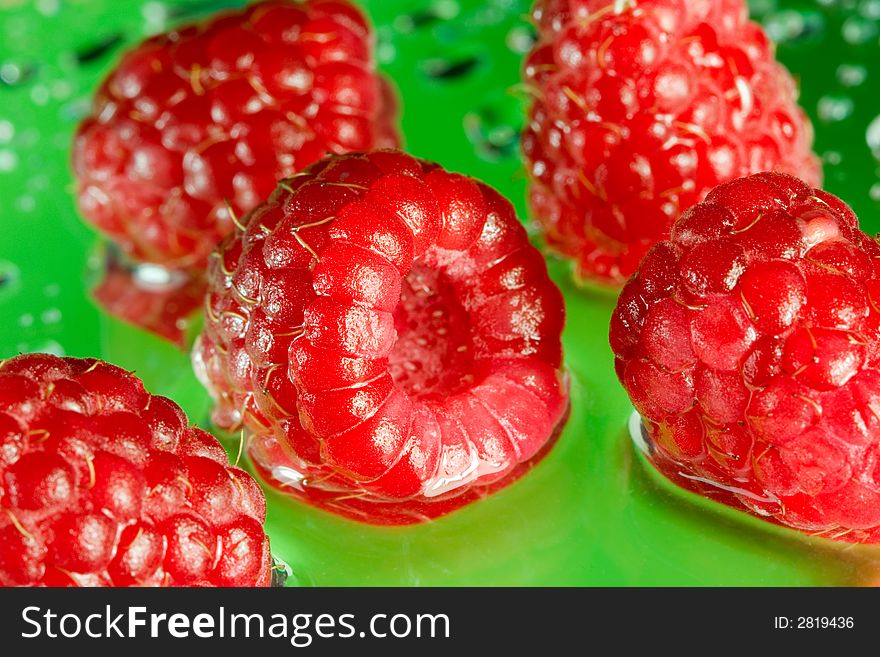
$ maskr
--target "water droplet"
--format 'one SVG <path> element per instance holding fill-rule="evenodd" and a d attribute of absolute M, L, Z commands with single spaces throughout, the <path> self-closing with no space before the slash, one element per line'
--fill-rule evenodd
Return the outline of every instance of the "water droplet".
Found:
<path fill-rule="evenodd" d="M 49 339 L 37 342 L 29 346 L 27 345 L 19 345 L 26 347 L 21 351 L 32 352 L 46 353 L 61 357 L 61 356 L 65 356 L 65 350 L 63 346 L 55 340 Z"/>
<path fill-rule="evenodd" d="M 0 81 L 10 86 L 18 83 L 22 76 L 22 70 L 17 64 L 7 63 L 0 66 Z"/>
<path fill-rule="evenodd" d="M 45 324 L 55 324 L 61 321 L 62 315 L 60 309 L 56 308 L 49 308 L 41 313 L 41 321 Z"/>
<path fill-rule="evenodd" d="M 157 32 L 163 30 L 166 24 L 168 17 L 168 8 L 160 2 L 147 2 L 142 8 L 141 12 L 145 22 L 145 28 L 147 32 Z"/>
<path fill-rule="evenodd" d="M 822 158 L 824 162 L 830 165 L 839 165 L 842 160 L 842 156 L 840 152 L 836 151 L 827 151 L 822 154 Z"/>
<path fill-rule="evenodd" d="M 864 19 L 858 16 L 852 16 L 844 22 L 842 29 L 842 33 L 844 40 L 851 44 L 855 45 L 864 44 L 876 38 L 880 29 L 876 23 Z"/>
<path fill-rule="evenodd" d="M 16 168 L 18 163 L 18 159 L 17 155 L 13 150 L 3 149 L 0 152 L 0 173 L 10 172 Z"/>
<path fill-rule="evenodd" d="M 535 43 L 535 35 L 533 30 L 525 26 L 516 26 L 509 31 L 506 38 L 506 44 L 509 49 L 518 54 L 524 54 L 528 52 Z"/>
<path fill-rule="evenodd" d="M 432 5 L 432 11 L 440 18 L 444 20 L 449 20 L 454 18 L 460 13 L 460 6 L 458 0 L 436 0 Z"/>
<path fill-rule="evenodd" d="M 869 125 L 867 129 L 866 136 L 867 143 L 869 147 L 876 156 L 880 157 L 880 115 L 878 115 Z"/>
<path fill-rule="evenodd" d="M 752 0 L 749 4 L 749 10 L 752 17 L 755 18 L 761 17 L 777 9 L 777 0 Z"/>
<path fill-rule="evenodd" d="M 400 14 L 393 20 L 393 26 L 396 31 L 400 33 L 407 33 L 412 32 L 415 26 L 415 22 L 410 14 Z"/>
<path fill-rule="evenodd" d="M 36 0 L 36 7 L 39 12 L 46 16 L 54 16 L 59 12 L 60 6 L 60 0 Z"/>
<path fill-rule="evenodd" d="M 837 78 L 840 84 L 846 87 L 855 87 L 861 85 L 867 77 L 867 70 L 864 66 L 856 64 L 841 64 L 837 70 Z"/>
<path fill-rule="evenodd" d="M 33 192 L 40 192 L 49 188 L 50 182 L 49 177 L 45 175 L 37 175 L 28 179 L 27 186 L 28 191 Z"/>
<path fill-rule="evenodd" d="M 35 208 L 36 202 L 33 196 L 28 195 L 24 195 L 16 199 L 15 204 L 16 208 L 20 211 L 26 213 L 32 212 Z"/>
<path fill-rule="evenodd" d="M 381 64 L 388 64 L 395 60 L 396 50 L 393 44 L 390 40 L 386 40 L 379 38 L 376 47 L 376 59 Z"/>
<path fill-rule="evenodd" d="M 36 145 L 40 139 L 40 131 L 35 128 L 27 128 L 20 134 L 20 145 L 26 148 Z"/>
<path fill-rule="evenodd" d="M 880 0 L 864 0 L 860 3 L 859 10 L 860 14 L 867 19 L 872 20 L 880 20 Z"/>
<path fill-rule="evenodd" d="M 91 108 L 91 104 L 89 100 L 85 98 L 78 98 L 66 103 L 61 109 L 61 117 L 72 122 L 77 122 L 86 116 L 89 112 Z"/>
<path fill-rule="evenodd" d="M 34 104 L 39 105 L 44 105 L 50 100 L 50 93 L 48 88 L 44 85 L 36 85 L 31 91 L 31 99 Z"/>
<path fill-rule="evenodd" d="M 24 328 L 28 328 L 34 325 L 34 316 L 29 313 L 25 313 L 20 316 L 18 320 L 19 325 Z"/>
<path fill-rule="evenodd" d="M 854 104 L 851 98 L 843 96 L 823 96 L 818 103 L 817 111 L 820 119 L 827 122 L 835 122 L 844 120 L 851 115 L 854 109 Z"/>
<path fill-rule="evenodd" d="M 785 10 L 768 15 L 764 20 L 763 24 L 769 37 L 778 43 L 784 43 L 807 38 L 819 34 L 823 29 L 824 21 L 820 13 L 814 12 L 800 12 L 793 10 Z"/>
<path fill-rule="evenodd" d="M 178 287 L 185 279 L 183 274 L 174 271 L 160 265 L 146 263 L 137 265 L 133 273 L 134 280 L 140 285 L 149 289 L 163 290 Z"/>
<path fill-rule="evenodd" d="M 869 191 L 869 195 L 872 200 L 876 202 L 880 202 L 880 182 L 874 183 L 871 187 Z"/>
<path fill-rule="evenodd" d="M 59 284 L 55 283 L 44 286 L 43 292 L 46 297 L 51 298 L 57 297 L 60 293 L 61 288 Z"/>
<path fill-rule="evenodd" d="M 15 132 L 13 124 L 7 120 L 0 120 L 0 143 L 7 143 L 11 141 L 13 137 Z"/>
<path fill-rule="evenodd" d="M 71 96 L 73 89 L 72 84 L 67 80 L 55 80 L 51 86 L 51 94 L 53 99 L 58 100 L 64 100 Z"/>

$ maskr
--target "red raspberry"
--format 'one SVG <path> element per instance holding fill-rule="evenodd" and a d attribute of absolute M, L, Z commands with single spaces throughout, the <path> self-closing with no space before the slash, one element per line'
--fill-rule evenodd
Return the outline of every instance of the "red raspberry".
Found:
<path fill-rule="evenodd" d="M 644 421 L 650 457 L 657 469 L 676 483 L 788 526 L 850 542 L 880 542 L 880 244 L 859 230 L 857 217 L 840 199 L 787 175 L 764 173 L 721 185 L 679 219 L 669 239 L 651 249 L 634 277 L 624 287 L 611 322 L 610 336 L 618 375 Z"/>
<path fill-rule="evenodd" d="M 760 171 L 775 170 L 796 174 L 815 186 L 821 184 L 820 164 L 811 151 L 812 128 L 796 101 L 796 87 L 789 73 L 774 60 L 772 47 L 759 25 L 748 21 L 744 0 L 699 1 L 685 0 L 537 0 L 533 14 L 540 38 L 525 64 L 524 77 L 536 98 L 522 143 L 531 174 L 530 203 L 550 247 L 576 262 L 576 277 L 615 287 L 622 285 L 651 245 L 666 237 L 681 212 L 702 199 L 717 184 Z"/>
<path fill-rule="evenodd" d="M 188 272 L 186 277 L 173 272 L 164 286 L 148 283 L 123 267 L 107 272 L 94 295 L 106 311 L 183 345 L 187 319 L 204 293 L 203 271 L 209 254 L 222 238 L 232 232 L 236 221 L 270 193 L 277 180 L 297 172 L 326 154 L 397 145 L 395 100 L 383 78 L 376 74 L 372 54 L 372 35 L 363 15 L 344 0 L 309 0 L 297 3 L 272 0 L 218 17 L 204 26 L 191 26 L 148 39 L 128 54 L 99 89 L 91 116 L 78 128 L 73 157 L 82 214 L 136 260 Z"/>
<path fill-rule="evenodd" d="M 205 331 L 194 346 L 195 369 L 217 400 L 214 421 L 229 430 L 243 423 L 250 435 L 249 452 L 265 477 L 311 503 L 348 516 L 375 523 L 404 524 L 436 517 L 508 484 L 537 460 L 559 431 L 568 409 L 567 390 L 560 369 L 564 305 L 539 252 L 532 247 L 510 204 L 486 185 L 396 151 L 328 158 L 281 184 L 272 196 L 245 219 L 248 229 L 226 240 L 209 268 L 210 285 Z"/>
<path fill-rule="evenodd" d="M 197 272 L 203 269 L 210 251 L 234 229 L 234 222 L 269 194 L 279 178 L 289 176 L 329 153 L 396 145 L 393 102 L 374 68 L 371 32 L 362 14 L 344 0 L 310 0 L 298 3 L 270 0 L 221 16 L 204 25 L 186 27 L 148 39 L 127 54 L 97 92 L 92 115 L 78 128 L 73 160 L 78 183 L 80 208 L 88 220 L 118 243 L 134 259 Z"/>
<path fill-rule="evenodd" d="M 245 471 L 229 466 L 225 451 L 210 434 L 188 425 L 184 412 L 168 399 L 148 394 L 138 378 L 112 365 L 92 359 L 61 358 L 44 354 L 28 354 L 0 362 L 0 586 L 25 585 L 70 586 L 267 586 L 271 578 L 271 556 L 262 526 L 266 503 L 258 485 Z"/>

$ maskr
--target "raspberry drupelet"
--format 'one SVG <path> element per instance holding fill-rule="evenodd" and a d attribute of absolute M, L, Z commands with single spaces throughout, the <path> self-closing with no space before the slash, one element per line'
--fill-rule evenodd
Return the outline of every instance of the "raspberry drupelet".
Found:
<path fill-rule="evenodd" d="M 216 398 L 215 423 L 228 430 L 246 427 L 250 455 L 265 478 L 310 503 L 363 521 L 386 524 L 413 523 L 442 515 L 510 483 L 545 453 L 567 416 L 569 393 L 561 368 L 562 297 L 510 205 L 498 193 L 479 182 L 392 150 L 329 158 L 286 181 L 244 221 L 246 229 L 227 239 L 211 264 L 206 326 L 192 353 L 196 372 Z"/>
<path fill-rule="evenodd" d="M 699 1 L 685 0 L 537 0 L 533 15 L 540 36 L 524 67 L 524 79 L 534 98 L 522 144 L 531 179 L 529 193 L 532 212 L 550 248 L 573 261 L 578 281 L 620 288 L 652 244 L 665 238 L 679 214 L 701 199 L 717 184 L 756 172 L 775 170 L 796 175 L 815 187 L 821 183 L 820 164 L 811 151 L 812 129 L 803 111 L 796 105 L 796 85 L 787 71 L 775 61 L 772 45 L 758 24 L 748 21 L 744 0 Z"/>
<path fill-rule="evenodd" d="M 766 518 L 810 533 L 850 542 L 880 542 L 880 248 L 877 241 L 860 231 L 856 216 L 841 200 L 788 175 L 760 174 L 721 185 L 674 224 L 670 238 L 652 248 L 622 292 L 611 322 L 610 338 L 619 377 L 644 423 L 648 456 L 659 471 L 678 484 Z"/>
<path fill-rule="evenodd" d="M 251 475 L 229 464 L 224 450 L 212 435 L 190 426 L 180 407 L 164 397 L 149 395 L 136 377 L 117 367 L 92 359 L 61 358 L 45 354 L 27 354 L 0 362 L 0 586 L 267 586 L 271 583 L 272 561 L 264 530 L 265 498 Z"/>
<path fill-rule="evenodd" d="M 277 180 L 289 176 L 330 153 L 398 146 L 396 101 L 386 81 L 375 70 L 372 32 L 362 14 L 345 0 L 267 0 L 233 13 L 224 13 L 204 24 L 184 27 L 148 39 L 127 53 L 98 90 L 90 116 L 79 126 L 74 143 L 73 161 L 80 213 L 134 262 L 129 284 L 120 286 L 120 271 L 111 272 L 95 296 L 109 312 L 180 343 L 183 329 L 176 324 L 193 308 L 187 285 L 201 280 L 211 250 L 234 229 L 234 222 L 270 194 Z M 163 266 L 171 271 L 163 287 L 143 283 L 138 276 L 137 262 Z M 169 318 L 166 308 L 178 307 Z"/>

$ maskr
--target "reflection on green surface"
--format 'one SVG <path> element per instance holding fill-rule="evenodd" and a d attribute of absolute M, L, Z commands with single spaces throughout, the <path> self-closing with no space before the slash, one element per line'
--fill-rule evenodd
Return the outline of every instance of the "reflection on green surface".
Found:
<path fill-rule="evenodd" d="M 553 271 L 567 297 L 569 319 L 564 341 L 572 380 L 573 408 L 570 423 L 553 452 L 527 477 L 489 499 L 430 524 L 403 528 L 377 528 L 353 523 L 270 494 L 268 526 L 276 553 L 295 569 L 294 584 L 343 585 L 376 584 L 795 585 L 874 582 L 875 549 L 807 539 L 671 488 L 643 466 L 626 438 L 627 401 L 614 376 L 605 332 L 614 299 L 573 290 L 564 265 L 554 262 Z M 99 314 L 85 289 L 100 264 L 95 236 L 77 218 L 70 193 L 69 147 L 74 125 L 87 106 L 91 92 L 127 44 L 175 22 L 243 3 L 196 0 L 111 2 L 107 0 L 0 0 L 0 357 L 34 349 L 103 357 L 139 373 L 152 391 L 177 399 L 197 422 L 207 423 L 208 399 L 193 377 L 186 356 L 153 337 Z M 365 3 L 379 28 L 379 59 L 403 95 L 403 127 L 410 152 L 488 181 L 514 201 L 523 217 L 525 180 L 517 153 L 523 94 L 517 89 L 519 61 L 531 42 L 524 0 L 374 0 Z M 779 55 L 801 79 L 803 104 L 817 125 L 817 149 L 826 163 L 827 188 L 852 203 L 868 232 L 880 229 L 878 159 L 880 152 L 880 103 L 872 96 L 880 73 L 880 0 L 801 2 L 755 0 L 752 7 L 780 44 Z"/>

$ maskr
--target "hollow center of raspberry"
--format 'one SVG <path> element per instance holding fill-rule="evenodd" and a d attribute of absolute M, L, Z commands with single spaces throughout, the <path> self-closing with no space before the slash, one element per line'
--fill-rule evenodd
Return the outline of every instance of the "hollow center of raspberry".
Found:
<path fill-rule="evenodd" d="M 473 350 L 470 321 L 452 284 L 444 274 L 416 262 L 402 284 L 401 298 L 395 313 L 395 326 L 399 337 L 389 359 L 390 371 L 394 381 L 412 396 L 423 398 L 448 396 L 472 383 Z"/>

